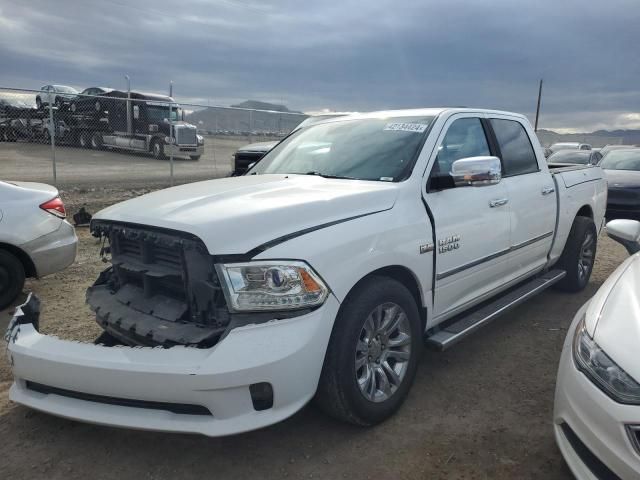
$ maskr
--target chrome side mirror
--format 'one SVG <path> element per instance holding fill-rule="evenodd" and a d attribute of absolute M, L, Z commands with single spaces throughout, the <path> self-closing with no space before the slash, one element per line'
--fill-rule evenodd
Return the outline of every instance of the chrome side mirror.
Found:
<path fill-rule="evenodd" d="M 492 156 L 480 156 L 476 157 L 470 157 L 457 160 L 452 163 L 451 174 L 456 187 L 463 186 L 485 186 L 498 184 L 502 177 L 501 173 L 502 169 L 500 159 Z"/>
<path fill-rule="evenodd" d="M 606 224 L 606 231 L 608 236 L 624 246 L 631 255 L 640 251 L 640 222 L 628 219 L 617 219 L 611 221 Z"/>

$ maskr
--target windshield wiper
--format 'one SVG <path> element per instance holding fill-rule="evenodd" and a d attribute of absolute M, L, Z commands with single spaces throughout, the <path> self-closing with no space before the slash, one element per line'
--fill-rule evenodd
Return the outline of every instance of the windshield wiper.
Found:
<path fill-rule="evenodd" d="M 359 178 L 347 176 L 336 175 L 328 174 L 324 174 L 318 171 L 310 171 L 305 173 L 305 175 L 309 175 L 318 176 L 329 179 L 343 179 L 360 180 Z"/>

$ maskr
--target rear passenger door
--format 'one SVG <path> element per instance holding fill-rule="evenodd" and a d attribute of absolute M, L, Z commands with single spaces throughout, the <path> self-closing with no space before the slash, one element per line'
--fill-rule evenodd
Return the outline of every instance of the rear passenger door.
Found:
<path fill-rule="evenodd" d="M 480 300 L 505 283 L 504 277 L 507 269 L 505 259 L 508 252 L 510 239 L 509 207 L 506 186 L 501 182 L 495 185 L 479 186 L 437 186 L 436 177 L 445 178 L 449 176 L 453 162 L 464 158 L 492 155 L 484 124 L 478 114 L 457 114 L 448 120 L 437 141 L 437 148 L 429 162 L 430 170 L 424 198 L 433 218 L 436 235 L 435 255 L 434 316 L 439 321 L 449 317 Z"/>
<path fill-rule="evenodd" d="M 523 123 L 517 117 L 499 116 L 490 116 L 489 121 L 497 148 L 497 153 L 503 164 L 503 183 L 506 188 L 510 207 L 509 211 L 511 228 L 509 261 L 510 265 L 508 276 L 510 280 L 524 276 L 544 266 L 552 243 L 557 209 L 555 188 L 553 179 L 546 166 L 538 163 L 545 160 L 537 157 L 530 136 L 536 135 L 533 131 L 529 132 Z"/>

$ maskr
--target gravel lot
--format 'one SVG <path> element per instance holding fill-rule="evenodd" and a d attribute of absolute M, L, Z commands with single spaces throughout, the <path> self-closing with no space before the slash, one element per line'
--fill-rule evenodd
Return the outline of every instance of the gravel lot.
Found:
<path fill-rule="evenodd" d="M 7 393 L 11 379 L 7 363 L 0 358 L 0 435 L 3 453 L 0 457 L 0 479 L 87 479 L 254 478 L 461 479 L 565 479 L 572 478 L 554 443 L 551 421 L 555 378 L 562 343 L 574 313 L 589 298 L 627 254 L 622 247 L 601 236 L 595 270 L 588 288 L 580 294 L 571 295 L 550 291 L 521 306 L 445 353 L 425 352 L 410 397 L 397 415 L 376 428 L 362 429 L 335 422 L 309 406 L 281 424 L 254 432 L 215 440 L 206 437 L 121 430 L 78 423 L 38 413 L 9 403 Z M 80 248 L 76 263 L 64 272 L 27 284 L 27 288 L 36 292 L 43 301 L 42 330 L 66 338 L 91 341 L 99 331 L 84 301 L 84 290 L 104 267 L 98 256 L 98 246 L 86 229 L 79 229 Z M 72 188 L 65 190 L 64 199 L 71 208 L 84 204 L 92 211 L 123 198 L 146 192 L 148 187 L 131 190 L 104 185 L 97 188 Z M 0 330 L 4 330 L 11 312 L 0 312 Z M 6 154 L 6 144 L 0 146 L 0 163 Z"/>

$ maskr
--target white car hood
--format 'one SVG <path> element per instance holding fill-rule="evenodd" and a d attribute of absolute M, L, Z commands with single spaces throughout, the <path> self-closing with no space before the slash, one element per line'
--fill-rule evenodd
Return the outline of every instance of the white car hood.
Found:
<path fill-rule="evenodd" d="M 197 236 L 204 242 L 210 253 L 218 255 L 244 253 L 272 240 L 318 226 L 392 208 L 397 196 L 398 186 L 392 183 L 338 179 L 328 179 L 316 176 L 279 174 L 275 175 L 257 175 L 233 177 L 188 184 L 155 192 L 111 206 L 97 213 L 93 219 L 114 221 L 153 226 L 187 232 Z"/>
<path fill-rule="evenodd" d="M 640 381 L 640 361 L 638 357 L 638 350 L 640 346 L 640 254 L 635 254 L 620 265 L 601 287 L 591 301 L 586 313 L 585 324 L 588 332 L 594 340 L 614 361 L 637 381 Z"/>

